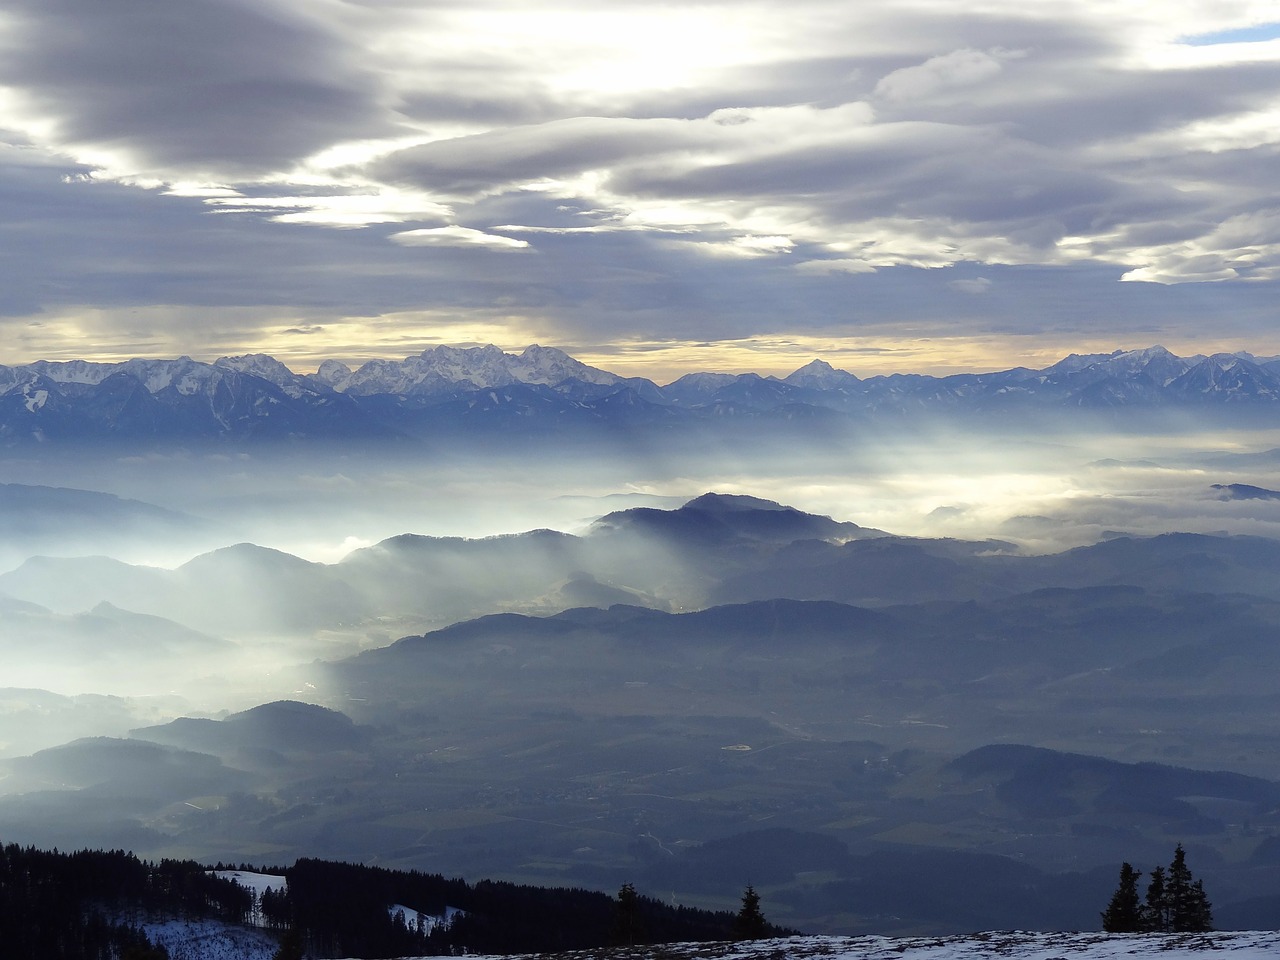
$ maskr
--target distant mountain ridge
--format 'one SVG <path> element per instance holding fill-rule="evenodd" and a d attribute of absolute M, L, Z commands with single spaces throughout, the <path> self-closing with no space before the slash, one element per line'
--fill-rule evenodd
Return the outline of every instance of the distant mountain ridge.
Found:
<path fill-rule="evenodd" d="M 532 345 L 516 355 L 491 345 L 464 348 L 439 345 L 402 360 L 371 360 L 354 370 L 338 360 L 326 360 L 314 374 L 297 374 L 275 358 L 259 354 L 223 357 L 210 364 L 185 357 L 170 360 L 132 359 L 118 363 L 47 361 L 0 367 L 0 443 L 134 438 L 273 440 L 308 438 L 412 439 L 458 431 L 557 432 L 583 428 L 671 428 L 728 421 L 825 422 L 834 417 L 944 413 L 998 414 L 1042 410 L 1241 406 L 1266 408 L 1280 402 L 1280 357 L 1256 357 L 1245 352 L 1180 357 L 1159 346 L 1101 354 L 1073 354 L 1039 371 L 1026 368 L 938 377 L 911 373 L 861 378 L 816 359 L 783 378 L 755 374 L 691 373 L 663 386 L 640 377 L 623 377 L 586 364 L 557 348 Z"/>

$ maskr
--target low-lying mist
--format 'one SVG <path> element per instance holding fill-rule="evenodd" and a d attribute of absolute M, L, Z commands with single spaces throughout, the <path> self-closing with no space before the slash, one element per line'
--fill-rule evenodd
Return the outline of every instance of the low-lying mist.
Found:
<path fill-rule="evenodd" d="M 1044 812 L 1034 805 L 990 819 L 946 765 L 966 751 L 1013 741 L 1129 762 L 1156 760 L 1273 779 L 1274 695 L 1265 679 L 1280 602 L 1280 433 L 1187 420 L 1144 430 L 1075 417 L 1034 426 L 897 421 L 842 431 L 735 430 L 621 442 L 515 440 L 457 447 L 271 445 L 132 452 L 57 450 L 0 459 L 0 836 L 54 846 L 118 845 L 151 854 L 240 859 L 329 856 L 539 882 L 572 880 L 610 890 L 632 875 L 667 884 L 676 851 L 766 825 L 838 837 L 855 849 L 920 838 L 898 791 L 912 789 L 960 844 L 1061 869 L 1075 856 L 1110 857 L 1117 827 L 1101 799 L 1094 819 L 1054 826 L 1056 840 L 1011 824 Z M 1151 802 L 1141 829 L 1163 842 L 1170 809 L 1205 832 L 1176 795 Z M 1250 850 L 1273 826 L 1263 810 L 1244 828 L 1224 823 L 1222 850 Z M 681 885 L 697 871 L 680 859 Z"/>
<path fill-rule="evenodd" d="M 900 424 L 803 437 L 768 431 L 604 444 L 557 441 L 409 449 L 318 446 L 168 449 L 122 455 L 98 448 L 13 456 L 0 462 L 0 646 L 5 652 L 4 687 L 133 698 L 163 697 L 179 713 L 236 710 L 275 697 L 307 698 L 292 665 L 340 657 L 462 619 L 497 611 L 552 612 L 570 606 L 626 602 L 676 610 L 703 603 L 695 573 L 662 579 L 641 571 L 684 569 L 668 552 L 614 544 L 582 554 L 586 569 L 561 568 L 563 548 L 554 538 L 511 549 L 438 548 L 433 559 L 371 558 L 367 548 L 402 535 L 473 540 L 545 528 L 580 537 L 603 514 L 639 507 L 672 508 L 706 491 L 760 497 L 900 536 L 1002 541 L 991 550 L 1047 554 L 1125 534 L 1147 536 L 1173 531 L 1280 535 L 1280 497 L 1267 497 L 1279 458 L 1280 432 L 1184 421 L 1147 432 L 1075 420 L 1049 426 L 959 429 L 953 421 Z M 11 755 L 48 739 L 0 713 L 0 750 Z M 80 732 L 118 733 L 116 721 L 79 724 Z M 355 587 L 349 572 L 365 568 Z"/>
<path fill-rule="evenodd" d="M 164 450 L 122 456 L 103 451 L 68 450 L 0 459 L 0 483 L 96 491 L 144 504 L 154 515 L 128 516 L 119 504 L 105 516 L 101 505 L 4 505 L 0 562 L 10 568 L 32 554 L 105 556 L 169 567 L 218 546 L 247 541 L 327 563 L 356 549 L 402 533 L 481 538 L 542 527 L 578 533 L 597 515 L 625 506 L 670 505 L 709 490 L 745 493 L 909 536 L 1005 537 L 1033 549 L 1051 550 L 1094 540 L 1110 531 L 1145 532 L 1191 529 L 1263 532 L 1277 521 L 1265 500 L 1225 507 L 1212 483 L 1274 484 L 1280 431 L 1227 428 L 1195 419 L 1165 420 L 1151 433 L 1081 416 L 1025 427 L 923 420 L 870 423 L 816 435 L 741 429 L 718 433 L 593 443 L 551 438 L 440 446 L 342 448 L 325 444 Z M 1038 530 L 1028 530 L 1027 518 L 1043 519 Z"/>

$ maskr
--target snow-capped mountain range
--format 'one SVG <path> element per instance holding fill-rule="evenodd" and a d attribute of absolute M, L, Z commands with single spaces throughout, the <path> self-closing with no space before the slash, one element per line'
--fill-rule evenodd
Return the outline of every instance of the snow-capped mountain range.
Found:
<path fill-rule="evenodd" d="M 510 354 L 493 345 L 470 348 L 442 346 L 427 349 L 420 354 L 400 361 L 382 360 L 370 361 L 354 371 L 338 361 L 325 361 L 312 379 L 336 391 L 357 395 L 396 394 L 407 395 L 437 393 L 468 384 L 477 389 L 521 383 L 553 386 L 569 380 L 612 387 L 626 384 L 626 379 L 582 363 L 559 349 L 532 345 L 518 355 Z M 253 358 L 225 358 L 217 363 L 242 363 Z"/>
<path fill-rule="evenodd" d="M 118 363 L 51 361 L 0 367 L 0 442 L 121 438 L 220 439 L 323 437 L 415 438 L 443 430 L 490 428 L 540 431 L 611 425 L 670 427 L 709 420 L 764 418 L 777 421 L 922 412 L 998 413 L 1067 408 L 1147 408 L 1155 406 L 1271 405 L 1280 402 L 1280 358 L 1237 353 L 1179 357 L 1161 347 L 1071 356 L 1039 371 L 1026 368 L 942 377 L 902 374 L 861 378 L 816 359 L 783 378 L 755 374 L 691 373 L 663 386 L 643 378 L 626 378 L 585 364 L 557 348 L 533 345 L 516 355 L 491 345 L 479 347 L 436 346 L 402 360 L 373 360 L 354 369 L 336 360 L 325 361 L 314 374 L 298 374 L 266 354 L 223 357 L 210 364 L 190 359 L 133 359 Z"/>

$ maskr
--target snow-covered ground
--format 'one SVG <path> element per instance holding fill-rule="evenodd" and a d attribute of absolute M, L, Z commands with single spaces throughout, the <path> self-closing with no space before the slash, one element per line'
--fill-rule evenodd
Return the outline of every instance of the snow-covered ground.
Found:
<path fill-rule="evenodd" d="M 171 920 L 147 921 L 140 925 L 153 944 L 166 946 L 171 960 L 270 960 L 279 948 L 279 941 L 260 930 L 226 923 L 215 920 Z"/>
<path fill-rule="evenodd" d="M 388 913 L 393 917 L 398 913 L 403 913 L 406 925 L 411 928 L 416 927 L 420 920 L 425 931 L 431 931 L 438 925 L 452 919 L 455 915 L 464 912 L 452 907 L 446 907 L 444 915 L 435 915 L 420 913 L 412 908 L 399 904 L 394 904 L 388 907 Z"/>
<path fill-rule="evenodd" d="M 219 878 L 233 880 L 241 886 L 252 891 L 260 898 L 263 892 L 267 890 L 278 891 L 287 887 L 286 877 L 238 870 L 209 871 Z"/>
<path fill-rule="evenodd" d="M 504 960 L 528 960 L 540 956 L 546 960 L 647 960 L 660 957 L 664 960 L 997 960 L 1209 960 L 1203 955 L 1211 952 L 1237 960 L 1275 960 L 1280 957 L 1280 931 L 1164 935 L 1081 933 L 1044 933 L 1005 931 L 962 936 L 929 938 L 839 937 L 811 936 L 737 943 L 726 942 L 599 949 L 558 954 L 500 958 Z M 153 942 L 165 944 L 173 960 L 270 960 L 279 943 L 261 931 L 212 921 L 170 921 L 144 923 L 144 928 Z M 476 955 L 471 960 L 492 960 Z"/>
<path fill-rule="evenodd" d="M 735 943 L 686 944 L 582 951 L 555 955 L 576 960 L 640 960 L 660 956 L 664 960 L 879 960 L 1115 960 L 1208 960 L 1202 955 L 1211 951 L 1229 955 L 1230 960 L 1275 960 L 1280 957 L 1280 931 L 1169 935 L 1112 935 L 1097 933 L 1057 933 L 997 932 L 942 938 L 824 937 L 817 936 Z"/>

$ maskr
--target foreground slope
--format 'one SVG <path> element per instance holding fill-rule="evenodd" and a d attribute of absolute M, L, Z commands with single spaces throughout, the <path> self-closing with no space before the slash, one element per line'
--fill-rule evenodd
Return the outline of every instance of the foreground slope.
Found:
<path fill-rule="evenodd" d="M 1004 931 L 960 937 L 916 939 L 805 937 L 737 943 L 681 944 L 556 954 L 565 960 L 595 960 L 602 957 L 635 960 L 660 957 L 669 960 L 807 960 L 986 960 L 997 957 L 1008 960 L 1190 960 L 1209 953 L 1226 955 L 1234 960 L 1269 960 L 1280 954 L 1280 932 L 1252 932 L 1173 935 L 1122 935 Z"/>
<path fill-rule="evenodd" d="M 506 955 L 507 960 L 739 960 L 990 960 L 1196 960 L 1210 954 L 1234 960 L 1269 960 L 1280 954 L 1280 932 L 1228 932 L 1176 935 L 1123 935 L 1002 931 L 958 937 L 932 938 L 833 937 L 813 936 L 741 942 L 683 943 L 584 950 L 557 953 Z M 271 951 L 252 942 L 247 931 L 242 938 L 237 930 L 189 923 L 168 925 L 163 931 L 148 931 L 155 939 L 164 941 L 172 954 L 193 960 L 268 960 Z M 476 960 L 488 960 L 484 955 L 474 955 Z"/>

